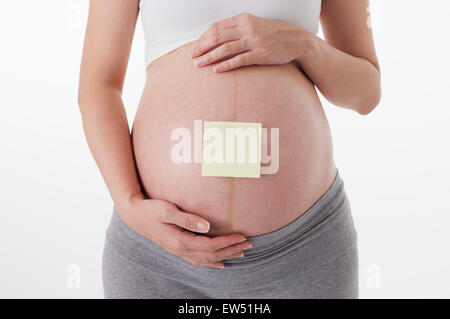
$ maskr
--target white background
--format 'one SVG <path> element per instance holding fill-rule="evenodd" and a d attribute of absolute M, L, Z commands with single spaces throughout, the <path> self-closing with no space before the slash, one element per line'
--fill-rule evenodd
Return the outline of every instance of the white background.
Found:
<path fill-rule="evenodd" d="M 102 298 L 101 273 L 101 257 L 105 231 L 111 212 L 111 201 L 85 142 L 77 102 L 78 73 L 88 5 L 88 1 L 42 0 L 0 1 L 0 161 L 0 297 L 75 298 Z M 367 117 L 324 103 L 333 133 L 336 163 L 345 182 L 359 236 L 360 262 L 360 292 L 362 298 L 450 298 L 450 147 L 449 58 L 450 2 L 443 0 L 373 0 L 372 4 L 373 22 L 378 54 L 382 68 L 383 98 L 378 108 Z M 142 26 L 139 20 L 126 81 L 124 99 L 130 122 L 133 118 L 144 84 L 144 48 Z"/>

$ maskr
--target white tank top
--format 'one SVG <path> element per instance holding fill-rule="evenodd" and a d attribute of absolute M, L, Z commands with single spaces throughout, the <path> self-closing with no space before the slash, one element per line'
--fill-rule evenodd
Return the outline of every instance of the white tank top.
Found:
<path fill-rule="evenodd" d="M 140 0 L 140 12 L 144 30 L 146 46 L 145 55 L 146 66 L 158 58 L 189 42 L 196 40 L 215 22 L 246 12 L 263 18 L 280 21 L 299 26 L 313 33 L 317 33 L 321 8 L 321 0 Z"/>

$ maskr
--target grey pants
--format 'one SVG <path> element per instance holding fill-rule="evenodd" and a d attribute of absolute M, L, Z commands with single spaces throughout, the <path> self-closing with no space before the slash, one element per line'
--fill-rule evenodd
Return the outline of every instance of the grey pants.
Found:
<path fill-rule="evenodd" d="M 192 265 L 180 257 L 170 254 L 152 241 L 140 235 L 127 226 L 121 219 L 115 208 L 107 230 L 102 265 L 102 275 L 105 298 L 289 298 L 358 298 L 358 268 L 357 235 L 353 222 L 349 203 L 341 179 L 338 174 L 333 185 L 314 205 L 298 218 L 284 227 L 273 232 L 248 238 L 253 247 L 245 251 L 244 257 L 225 260 L 223 269 Z"/>

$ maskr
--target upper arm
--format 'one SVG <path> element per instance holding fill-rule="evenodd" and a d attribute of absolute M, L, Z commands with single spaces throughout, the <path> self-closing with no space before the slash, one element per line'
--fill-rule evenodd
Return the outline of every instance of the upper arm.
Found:
<path fill-rule="evenodd" d="M 93 81 L 102 82 L 122 90 L 125 75 L 131 48 L 132 40 L 139 11 L 139 0 L 91 0 L 89 7 L 89 14 L 86 31 L 80 75 L 80 90 L 84 84 L 90 85 Z"/>
<path fill-rule="evenodd" d="M 379 70 L 379 65 L 377 57 L 371 28 L 368 24 L 369 14 L 369 0 L 322 0 L 321 23 L 325 39 L 330 45 L 346 53 L 356 57 L 366 59 Z"/>

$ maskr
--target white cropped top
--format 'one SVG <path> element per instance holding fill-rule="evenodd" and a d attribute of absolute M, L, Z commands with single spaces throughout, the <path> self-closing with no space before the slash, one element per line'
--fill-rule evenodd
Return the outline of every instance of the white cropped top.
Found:
<path fill-rule="evenodd" d="M 146 66 L 158 58 L 181 46 L 197 39 L 215 22 L 246 12 L 263 18 L 285 22 L 299 26 L 313 33 L 317 33 L 322 0 L 192 0 L 140 0 L 140 12 L 144 30 L 146 47 L 145 52 L 145 58 Z"/>

